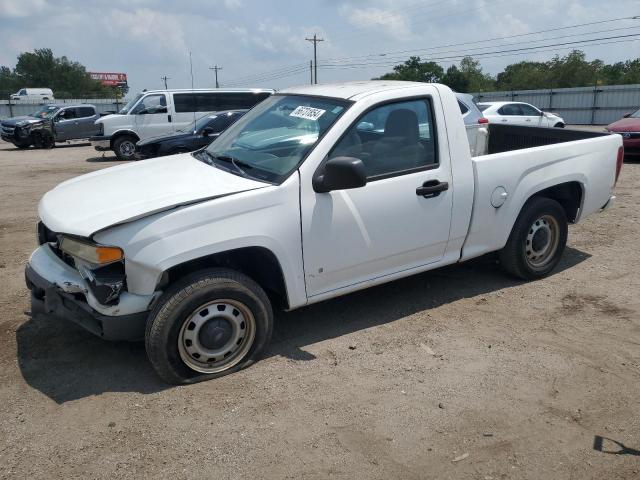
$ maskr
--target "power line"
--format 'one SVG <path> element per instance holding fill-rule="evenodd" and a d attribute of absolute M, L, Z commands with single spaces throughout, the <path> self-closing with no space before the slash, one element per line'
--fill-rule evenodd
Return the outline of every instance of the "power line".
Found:
<path fill-rule="evenodd" d="M 517 38 L 556 31 L 571 29 L 626 20 L 638 19 L 638 16 L 628 16 L 603 20 L 547 29 L 533 32 L 496 37 L 473 41 L 447 44 L 432 47 L 428 49 L 404 50 L 375 53 L 357 56 L 330 58 L 325 59 L 328 61 L 338 61 L 352 59 L 365 59 L 369 57 L 382 56 L 415 52 L 415 53 L 428 51 L 457 46 L 470 45 L 499 40 L 505 40 L 513 38 Z M 297 64 L 262 72 L 255 74 L 247 75 L 231 80 L 234 82 L 242 84 L 274 79 L 283 78 L 298 73 L 300 68 L 306 69 L 306 64 Z M 576 36 L 597 32 L 585 32 L 573 34 Z M 523 43 L 530 43 L 536 41 L 545 41 L 545 39 L 533 40 Z"/>
<path fill-rule="evenodd" d="M 579 40 L 571 42 L 566 42 L 528 47 L 517 48 L 491 52 L 484 52 L 485 54 L 501 53 L 516 52 L 530 50 L 538 48 L 543 48 L 559 46 L 574 45 L 589 42 L 604 40 L 619 39 L 621 38 L 636 37 L 640 36 L 640 33 L 597 38 L 591 39 Z M 463 58 L 469 55 L 464 54 L 459 55 L 440 57 L 430 57 L 429 60 L 434 61 L 445 59 L 458 58 Z M 383 63 L 377 62 L 362 62 L 364 63 L 356 64 L 352 63 L 351 65 L 388 65 L 388 62 Z M 327 65 L 338 66 L 340 67 L 349 66 L 344 64 L 325 64 Z M 480 53 L 475 55 L 477 56 L 484 55 Z"/>
<path fill-rule="evenodd" d="M 374 53 L 369 54 L 344 57 L 327 58 L 326 60 L 343 60 L 373 56 L 383 56 L 390 55 L 411 53 L 428 50 L 432 50 L 457 46 L 470 45 L 492 41 L 516 38 L 563 30 L 578 28 L 600 24 L 609 23 L 625 20 L 639 19 L 639 16 L 629 16 L 627 17 L 622 17 L 573 25 L 542 30 L 526 33 L 490 38 L 479 40 L 435 46 L 428 49 L 413 49 Z M 582 32 L 574 35 L 584 35 L 596 32 Z"/>
<path fill-rule="evenodd" d="M 318 43 L 323 41 L 325 40 L 321 38 L 317 38 L 317 34 L 314 34 L 313 38 L 305 38 L 306 41 L 309 41 L 313 43 L 314 60 L 314 83 L 317 84 L 317 46 Z"/>
<path fill-rule="evenodd" d="M 209 69 L 214 71 L 215 75 L 215 87 L 218 88 L 219 88 L 218 77 L 218 71 L 223 69 L 222 68 L 216 65 L 212 67 L 209 67 Z"/>
<path fill-rule="evenodd" d="M 624 27 L 613 29 L 609 29 L 585 33 L 563 35 L 544 39 L 526 40 L 522 42 L 508 43 L 492 46 L 486 46 L 471 48 L 449 50 L 434 52 L 427 57 L 428 60 L 434 60 L 439 58 L 430 56 L 431 55 L 440 55 L 450 53 L 464 52 L 464 56 L 475 56 L 480 55 L 485 52 L 470 53 L 479 50 L 485 50 L 489 48 L 501 47 L 518 46 L 522 45 L 566 38 L 572 38 L 578 36 L 601 33 L 605 33 L 640 28 L 640 26 L 633 27 Z M 374 64 L 379 63 L 387 65 L 390 62 L 402 62 L 406 60 L 406 57 L 396 57 L 394 58 L 386 58 L 384 60 L 376 60 L 372 58 L 370 61 L 365 59 L 363 62 Z M 599 38 L 595 39 L 589 39 L 586 38 L 566 43 L 578 43 L 600 40 Z M 341 65 L 342 63 L 335 63 L 335 65 Z M 351 65 L 351 62 L 343 65 Z M 529 48 L 535 48 L 535 45 Z M 633 34 L 638 34 L 638 31 Z M 539 47 L 545 47 L 543 45 Z"/>

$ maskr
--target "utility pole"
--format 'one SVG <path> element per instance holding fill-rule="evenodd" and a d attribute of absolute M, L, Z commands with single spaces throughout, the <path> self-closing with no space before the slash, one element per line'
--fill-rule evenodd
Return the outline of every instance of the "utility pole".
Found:
<path fill-rule="evenodd" d="M 218 77 L 218 71 L 223 69 L 222 68 L 216 65 L 213 67 L 209 67 L 209 69 L 214 71 L 215 75 L 215 88 L 219 88 Z"/>
<path fill-rule="evenodd" d="M 167 82 L 168 79 L 171 79 L 171 77 L 169 77 L 165 75 L 166 76 L 160 77 L 164 82 L 165 88 L 165 90 L 168 89 Z"/>
<path fill-rule="evenodd" d="M 313 60 L 310 60 L 310 84 L 314 85 L 313 84 Z"/>
<path fill-rule="evenodd" d="M 317 43 L 325 40 L 317 37 L 317 34 L 314 34 L 313 38 L 306 38 L 304 39 L 313 43 L 314 53 L 314 76 L 315 78 L 314 83 L 317 84 Z"/>

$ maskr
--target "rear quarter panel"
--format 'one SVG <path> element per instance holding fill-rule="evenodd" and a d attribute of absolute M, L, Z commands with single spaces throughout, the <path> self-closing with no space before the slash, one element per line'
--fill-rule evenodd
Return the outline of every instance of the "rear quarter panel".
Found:
<path fill-rule="evenodd" d="M 617 151 L 622 144 L 619 135 L 601 137 L 506 152 L 472 158 L 475 186 L 472 217 L 468 235 L 463 248 L 461 259 L 466 260 L 504 247 L 517 217 L 526 201 L 537 192 L 561 183 L 578 182 L 583 189 L 582 202 L 577 221 L 597 211 L 608 201 L 615 183 L 615 171 Z M 491 195 L 497 187 L 504 187 L 508 194 L 507 201 L 497 209 L 491 205 Z"/>

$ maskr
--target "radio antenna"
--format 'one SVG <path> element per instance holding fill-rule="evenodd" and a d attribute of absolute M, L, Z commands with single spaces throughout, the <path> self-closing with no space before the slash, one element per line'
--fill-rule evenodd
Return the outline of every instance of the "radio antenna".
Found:
<path fill-rule="evenodd" d="M 193 64 L 192 63 L 192 53 L 190 49 L 189 54 L 190 64 L 191 86 L 192 92 L 194 88 Z M 196 116 L 196 112 L 197 106 L 194 101 L 193 110 L 193 114 L 194 130 L 195 128 Z M 193 94 L 192 98 L 196 99 L 196 103 L 197 101 L 197 97 Z"/>

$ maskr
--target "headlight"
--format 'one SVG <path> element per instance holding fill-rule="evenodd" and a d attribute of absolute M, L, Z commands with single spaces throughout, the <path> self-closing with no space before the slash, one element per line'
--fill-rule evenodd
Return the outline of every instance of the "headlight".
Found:
<path fill-rule="evenodd" d="M 68 254 L 79 258 L 95 265 L 104 265 L 122 260 L 124 257 L 123 251 L 118 247 L 97 245 L 76 240 L 69 237 L 63 237 L 60 244 L 60 249 Z"/>

